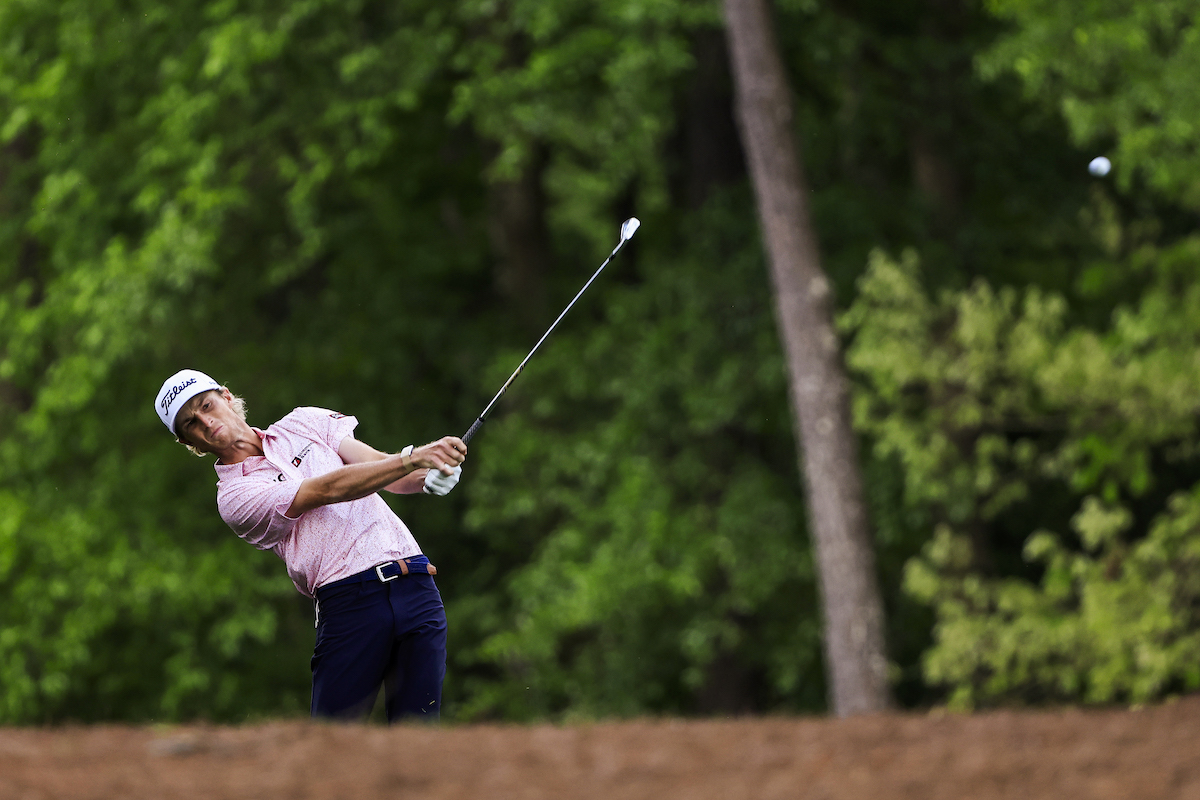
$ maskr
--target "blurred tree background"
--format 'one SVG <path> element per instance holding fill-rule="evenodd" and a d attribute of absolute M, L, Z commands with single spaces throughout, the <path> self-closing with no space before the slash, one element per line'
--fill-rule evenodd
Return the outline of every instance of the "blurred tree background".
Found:
<path fill-rule="evenodd" d="M 707 0 L 462 0 L 176 0 L 0 0 L 0 721 L 245 719 L 307 712 L 313 613 L 274 558 L 239 541 L 216 516 L 211 462 L 192 458 L 163 431 L 149 406 L 163 378 L 185 365 L 208 372 L 248 400 L 251 423 L 263 427 L 297 405 L 322 405 L 359 417 L 358 437 L 385 450 L 463 431 L 613 244 L 622 218 L 637 214 L 644 228 L 566 320 L 475 439 L 461 486 L 447 498 L 388 497 L 436 564 L 451 623 L 446 718 L 458 720 L 823 711 L 825 694 L 814 574 L 766 268 L 736 128 L 718 3 Z M 1188 2 L 775 0 L 776 25 L 796 95 L 796 127 L 826 268 L 837 288 L 887 619 L 895 696 L 902 705 L 1147 701 L 1200 687 L 1200 284 L 1197 6 Z M 1098 180 L 1084 167 L 1096 153 L 1113 157 L 1114 174 Z"/>

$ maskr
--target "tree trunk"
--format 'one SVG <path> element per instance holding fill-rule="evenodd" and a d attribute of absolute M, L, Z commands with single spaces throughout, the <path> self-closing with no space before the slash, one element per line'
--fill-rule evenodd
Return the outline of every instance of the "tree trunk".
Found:
<path fill-rule="evenodd" d="M 531 332 L 543 330 L 547 322 L 546 291 L 545 281 L 550 269 L 551 257 L 548 232 L 545 226 L 546 201 L 542 187 L 545 153 L 539 149 L 517 179 L 491 185 L 489 195 L 488 222 L 489 241 L 498 257 L 494 277 L 498 293 L 510 302 L 516 318 L 522 326 Z"/>
<path fill-rule="evenodd" d="M 807 193 L 795 140 L 791 94 L 771 24 L 766 0 L 723 0 L 740 130 L 752 179 L 772 277 L 777 316 L 789 372 L 790 394 L 815 548 L 824 625 L 824 643 L 831 709 L 838 716 L 882 710 L 890 706 L 882 607 L 868 534 L 856 442 L 849 420 L 848 382 L 832 320 L 831 286 L 823 273 L 807 206 Z"/>

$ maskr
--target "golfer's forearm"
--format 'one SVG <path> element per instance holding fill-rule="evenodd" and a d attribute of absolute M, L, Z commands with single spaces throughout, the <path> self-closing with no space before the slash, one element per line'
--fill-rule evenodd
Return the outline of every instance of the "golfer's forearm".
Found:
<path fill-rule="evenodd" d="M 396 494 L 414 494 L 422 492 L 428 468 L 419 468 L 401 478 L 385 487 L 384 490 Z"/>
<path fill-rule="evenodd" d="M 320 476 L 304 480 L 287 512 L 288 517 L 296 517 L 307 511 L 320 506 L 360 499 L 397 482 L 417 468 L 412 458 L 395 455 L 381 460 L 347 465 Z"/>
<path fill-rule="evenodd" d="M 339 455 L 345 464 L 369 463 L 385 460 L 391 456 L 387 453 L 381 452 L 366 444 L 358 441 L 351 437 L 346 437 L 339 446 Z M 384 491 L 397 494 L 411 494 L 418 493 L 422 490 L 427 469 L 422 467 L 383 487 Z"/>

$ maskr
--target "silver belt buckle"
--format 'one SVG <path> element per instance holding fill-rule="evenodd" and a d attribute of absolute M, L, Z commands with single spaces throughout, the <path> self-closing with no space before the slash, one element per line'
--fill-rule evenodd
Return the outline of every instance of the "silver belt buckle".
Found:
<path fill-rule="evenodd" d="M 380 581 L 384 583 L 394 580 L 401 576 L 402 572 L 398 574 L 387 577 L 384 576 L 382 571 L 383 567 L 396 562 L 386 562 L 375 567 L 376 574 Z"/>

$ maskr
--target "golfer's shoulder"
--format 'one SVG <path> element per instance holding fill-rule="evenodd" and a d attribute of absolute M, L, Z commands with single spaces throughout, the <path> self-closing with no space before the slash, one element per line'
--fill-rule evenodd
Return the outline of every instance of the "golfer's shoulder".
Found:
<path fill-rule="evenodd" d="M 346 416 L 330 409 L 313 406 L 300 406 L 294 408 L 271 426 L 289 428 L 299 426 L 325 425 L 328 419 L 345 417 Z"/>
<path fill-rule="evenodd" d="M 325 440 L 340 433 L 344 435 L 356 427 L 357 421 L 354 417 L 327 408 L 312 406 L 301 406 L 294 409 L 271 426 L 278 431 L 303 436 L 317 440 Z"/>

